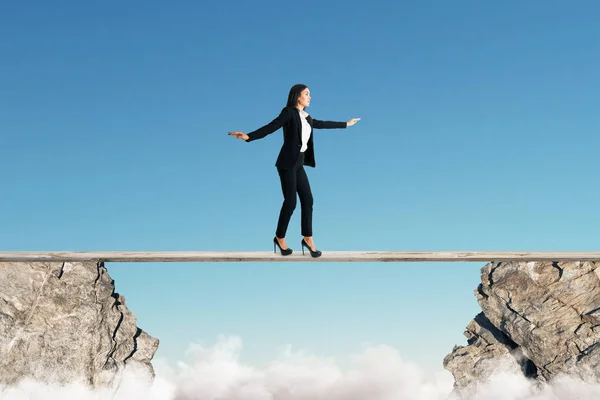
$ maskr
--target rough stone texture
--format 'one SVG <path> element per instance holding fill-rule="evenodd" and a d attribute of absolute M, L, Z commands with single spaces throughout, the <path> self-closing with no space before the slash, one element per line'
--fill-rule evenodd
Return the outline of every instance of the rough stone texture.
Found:
<path fill-rule="evenodd" d="M 158 347 L 158 340 L 150 336 L 136 326 L 136 319 L 126 306 L 124 297 L 114 292 L 114 283 L 103 264 L 91 262 L 45 262 L 23 263 L 2 262 L 0 268 L 0 384 L 13 385 L 24 378 L 31 378 L 41 382 L 62 384 L 67 383 L 82 382 L 94 387 L 108 386 L 115 382 L 126 364 L 132 364 L 146 372 L 149 378 L 155 377 L 151 361 Z"/>
<path fill-rule="evenodd" d="M 454 375 L 456 390 L 466 389 L 502 370 L 518 372 L 535 381 L 548 382 L 560 375 L 568 375 L 590 382 L 600 382 L 600 294 L 599 263 L 591 262 L 500 262 L 486 264 L 481 271 L 481 283 L 474 292 L 483 311 L 469 323 L 465 332 L 468 342 L 467 346 L 457 346 L 444 358 L 444 367 Z"/>
<path fill-rule="evenodd" d="M 487 379 L 493 374 L 502 371 L 520 373 L 524 367 L 520 348 L 505 335 L 493 326 L 483 313 L 479 313 L 468 325 L 464 334 L 468 339 L 468 346 L 455 346 L 451 354 L 444 358 L 444 367 L 453 373 L 455 380 L 455 387 L 463 388 Z"/>

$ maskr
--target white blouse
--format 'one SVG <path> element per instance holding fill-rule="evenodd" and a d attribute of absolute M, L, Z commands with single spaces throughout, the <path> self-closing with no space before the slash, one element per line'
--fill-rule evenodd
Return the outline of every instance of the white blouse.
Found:
<path fill-rule="evenodd" d="M 307 145 L 310 135 L 311 131 L 311 127 L 306 118 L 309 115 L 306 111 L 298 109 L 301 117 L 302 129 L 302 145 L 300 151 L 302 152 L 306 151 L 307 147 Z"/>

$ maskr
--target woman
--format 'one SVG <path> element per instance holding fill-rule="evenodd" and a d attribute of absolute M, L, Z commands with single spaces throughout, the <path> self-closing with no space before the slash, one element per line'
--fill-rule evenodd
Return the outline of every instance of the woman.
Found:
<path fill-rule="evenodd" d="M 302 84 L 295 84 L 290 90 L 286 106 L 275 119 L 266 125 L 254 131 L 247 134 L 238 131 L 227 133 L 238 139 L 242 139 L 248 142 L 263 138 L 268 135 L 283 127 L 284 141 L 275 164 L 279 174 L 284 199 L 280 212 L 275 236 L 273 240 L 274 244 L 278 246 L 282 255 L 292 254 L 292 250 L 286 245 L 285 238 L 288 225 L 292 214 L 296 207 L 296 193 L 298 193 L 301 205 L 301 233 L 303 237 L 301 243 L 303 254 L 305 246 L 313 257 L 318 257 L 323 253 L 315 248 L 312 236 L 312 222 L 313 198 L 307 175 L 303 166 L 315 167 L 313 129 L 322 129 L 345 128 L 353 125 L 361 118 L 354 118 L 347 122 L 322 121 L 312 118 L 304 109 L 309 106 L 311 98 L 309 88 Z"/>

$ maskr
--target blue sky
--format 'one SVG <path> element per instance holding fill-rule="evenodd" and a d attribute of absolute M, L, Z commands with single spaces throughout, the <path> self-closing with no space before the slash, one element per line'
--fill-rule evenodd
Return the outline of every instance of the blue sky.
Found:
<path fill-rule="evenodd" d="M 309 85 L 313 97 L 308 111 L 314 118 L 344 121 L 360 116 L 361 121 L 346 130 L 315 131 L 316 169 L 307 169 L 314 196 L 314 241 L 320 250 L 597 250 L 599 226 L 597 172 L 600 123 L 600 43 L 596 1 L 489 2 L 468 1 L 389 2 L 205 2 L 109 1 L 99 4 L 71 1 L 4 2 L 0 10 L 0 134 L 2 183 L 0 231 L 1 250 L 134 250 L 245 250 L 270 251 L 282 196 L 274 163 L 282 140 L 281 131 L 249 144 L 226 135 L 233 130 L 249 132 L 271 121 L 284 106 L 289 88 L 297 82 Z M 394 345 L 404 358 L 436 371 L 454 344 L 466 344 L 462 331 L 479 309 L 473 294 L 483 263 L 112 263 L 107 267 L 142 328 L 162 341 L 157 356 L 180 360 L 190 342 L 213 343 L 219 334 L 240 336 L 244 343 L 242 360 L 257 364 L 271 360 L 279 347 L 288 345 L 321 355 L 344 358 L 367 343 Z M 300 252 L 300 214 L 298 208 L 288 228 L 288 245 Z"/>

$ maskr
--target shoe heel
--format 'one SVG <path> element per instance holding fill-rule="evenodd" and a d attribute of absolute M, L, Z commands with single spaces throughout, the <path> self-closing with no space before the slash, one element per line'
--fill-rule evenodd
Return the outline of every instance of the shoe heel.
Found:
<path fill-rule="evenodd" d="M 276 237 L 273 238 L 274 246 L 274 251 L 276 254 L 276 246 L 279 247 L 280 251 L 283 256 L 285 256 L 289 255 L 293 253 L 293 250 L 288 247 L 287 249 L 282 249 L 279 243 L 278 242 Z"/>
<path fill-rule="evenodd" d="M 302 250 L 304 255 L 304 248 L 305 246 L 308 250 L 311 256 L 311 257 L 316 258 L 321 256 L 322 252 L 319 250 L 317 250 L 313 251 L 307 243 L 302 238 L 301 244 Z"/>

